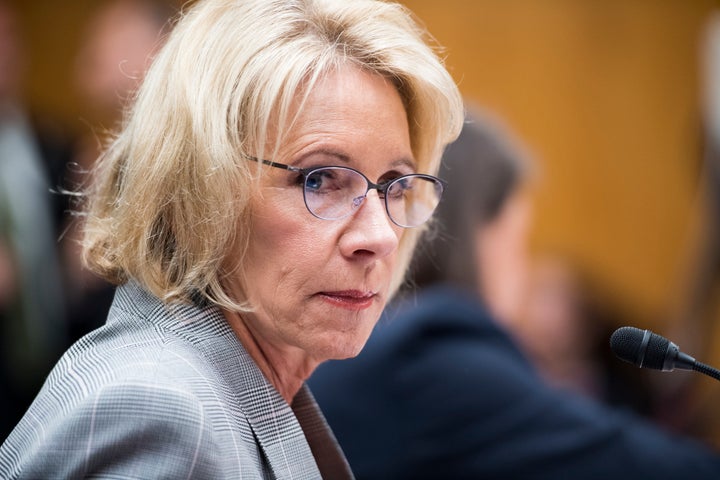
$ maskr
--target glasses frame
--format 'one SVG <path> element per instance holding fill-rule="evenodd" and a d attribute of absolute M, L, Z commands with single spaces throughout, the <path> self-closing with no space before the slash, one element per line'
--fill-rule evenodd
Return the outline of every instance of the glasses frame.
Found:
<path fill-rule="evenodd" d="M 447 185 L 447 181 L 431 175 L 416 173 L 403 175 L 393 179 L 385 183 L 374 183 L 364 174 L 358 170 L 351 167 L 336 165 L 329 165 L 303 168 L 263 159 L 247 156 L 249 160 L 256 161 L 265 165 L 298 173 L 303 177 L 303 199 L 307 210 L 315 217 L 324 220 L 340 220 L 354 214 L 353 210 L 342 216 L 337 218 L 324 218 L 314 213 L 307 204 L 306 193 L 306 186 L 307 178 L 313 173 L 319 170 L 330 168 L 339 168 L 352 171 L 360 175 L 367 183 L 367 189 L 362 197 L 358 197 L 364 200 L 370 190 L 376 190 L 382 197 L 385 209 L 389 219 L 396 225 L 403 228 L 415 228 L 423 224 L 432 217 L 435 210 L 434 208 L 426 220 L 414 226 L 402 225 L 395 220 L 390 212 L 388 201 L 387 192 L 393 184 L 408 177 L 421 178 L 436 182 L 440 185 L 441 189 L 439 195 L 438 204 Z"/>

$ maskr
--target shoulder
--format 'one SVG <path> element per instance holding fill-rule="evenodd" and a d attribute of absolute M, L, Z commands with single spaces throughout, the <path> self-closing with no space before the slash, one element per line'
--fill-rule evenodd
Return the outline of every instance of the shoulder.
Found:
<path fill-rule="evenodd" d="M 223 438 L 218 437 L 215 428 L 220 407 L 183 389 L 147 381 L 124 381 L 105 384 L 65 409 L 64 414 L 48 418 L 41 424 L 33 413 L 39 413 L 47 403 L 41 399 L 3 445 L 2 457 L 24 478 L 82 478 L 95 475 L 126 475 L 133 471 L 143 472 L 143 475 L 167 478 L 212 477 L 226 474 L 225 468 Z M 232 452 L 236 457 L 242 456 L 249 465 L 255 458 L 259 468 L 254 440 L 248 427 L 245 442 L 236 440 L 241 447 Z M 0 473 L 8 465 L 0 466 Z"/>
<path fill-rule="evenodd" d="M 11 471 L 21 471 L 24 478 L 81 478 L 85 475 L 127 476 L 127 471 L 140 471 L 150 477 L 177 478 L 215 478 L 238 477 L 242 468 L 255 473 L 263 471 L 262 459 L 246 414 L 237 396 L 243 394 L 230 386 L 225 366 L 215 361 L 212 351 L 227 356 L 236 345 L 223 338 L 208 316 L 196 311 L 192 317 L 181 312 L 174 321 L 158 307 L 147 308 L 140 302 L 124 304 L 116 302 L 107 324 L 78 341 L 60 360 L 28 411 L 2 447 L 0 467 L 0 477 Z"/>
<path fill-rule="evenodd" d="M 58 363 L 50 376 L 46 386 L 50 388 L 59 388 L 75 381 L 81 391 L 95 390 L 108 383 L 137 382 L 147 381 L 160 385 L 181 386 L 190 390 L 203 388 L 208 383 L 224 381 L 225 372 L 217 364 L 216 352 L 223 351 L 235 353 L 240 348 L 236 339 L 219 312 L 190 305 L 166 305 L 136 285 L 127 284 L 118 288 L 105 325 L 82 338 L 69 349 Z"/>
<path fill-rule="evenodd" d="M 178 468 L 220 465 L 240 469 L 242 465 L 261 467 L 261 457 L 239 397 L 243 383 L 227 374 L 229 360 L 223 364 L 214 356 L 231 357 L 233 367 L 243 366 L 239 348 L 211 318 L 199 311 L 180 313 L 172 323 L 168 315 L 137 302 L 126 305 L 116 302 L 107 324 L 78 341 L 58 363 L 30 408 L 4 446 L 1 457 L 8 458 L 11 466 L 0 464 L 0 478 L 4 473 L 3 469 L 26 465 L 31 469 L 52 465 L 56 468 L 92 468 L 91 462 L 112 466 L 117 454 L 133 465 L 156 452 L 159 459 L 167 458 L 167 468 L 176 468 L 171 459 L 178 456 Z M 89 465 L 72 464 L 81 457 Z M 77 477 L 69 469 L 67 477 Z M 207 478 L 228 476 L 220 473 Z M 195 463 L 186 463 L 196 455 Z"/>

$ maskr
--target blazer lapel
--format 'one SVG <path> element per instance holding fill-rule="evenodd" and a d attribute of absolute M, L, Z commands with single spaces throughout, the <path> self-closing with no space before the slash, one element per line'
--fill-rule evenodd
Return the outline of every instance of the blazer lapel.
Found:
<path fill-rule="evenodd" d="M 328 424 L 307 385 L 303 386 L 293 400 L 292 408 L 303 430 L 308 443 L 314 455 L 323 478 L 340 480 L 354 478 L 349 464 Z"/>
<path fill-rule="evenodd" d="M 252 385 L 246 384 L 242 394 L 239 398 L 242 408 L 274 474 L 277 478 L 300 479 L 319 479 L 321 475 L 305 435 L 293 411 L 277 391 L 265 378 L 250 359 L 249 355 L 245 354 L 256 371 L 257 375 L 253 371 L 254 380 Z"/>

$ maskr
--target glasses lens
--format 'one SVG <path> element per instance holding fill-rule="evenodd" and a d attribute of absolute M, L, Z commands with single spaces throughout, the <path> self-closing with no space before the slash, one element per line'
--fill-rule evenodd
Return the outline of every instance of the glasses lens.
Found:
<path fill-rule="evenodd" d="M 343 218 L 351 214 L 361 203 L 367 191 L 367 182 L 363 176 L 354 170 L 341 167 L 326 167 L 311 171 L 305 178 L 304 193 L 305 202 L 309 211 L 318 218 L 329 220 L 335 220 Z"/>
<path fill-rule="evenodd" d="M 431 176 L 423 175 L 406 175 L 395 180 L 391 183 L 386 193 L 386 203 L 389 216 L 398 225 L 404 227 L 415 227 L 421 225 L 429 219 L 439 203 L 443 190 L 443 185 L 439 180 Z"/>

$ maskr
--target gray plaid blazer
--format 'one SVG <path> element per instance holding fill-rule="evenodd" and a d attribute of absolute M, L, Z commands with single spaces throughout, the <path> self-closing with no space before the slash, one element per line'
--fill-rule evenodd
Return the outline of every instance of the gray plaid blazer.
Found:
<path fill-rule="evenodd" d="M 349 466 L 307 387 L 303 386 L 290 407 L 262 374 L 216 307 L 167 306 L 132 282 L 118 288 L 106 325 L 80 340 L 61 358 L 26 414 L 0 448 L 0 479 L 50 479 L 101 478 L 124 479 L 275 479 L 352 478 Z"/>

